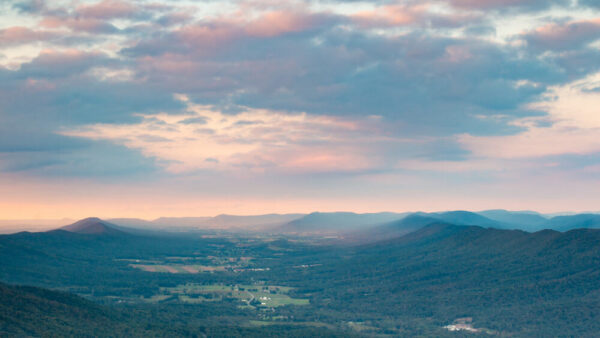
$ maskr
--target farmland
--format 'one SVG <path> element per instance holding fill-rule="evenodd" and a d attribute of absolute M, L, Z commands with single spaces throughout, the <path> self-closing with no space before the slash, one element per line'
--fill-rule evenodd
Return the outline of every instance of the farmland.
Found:
<path fill-rule="evenodd" d="M 253 257 L 222 257 L 210 256 L 175 256 L 165 257 L 159 260 L 129 259 L 120 259 L 120 261 L 129 262 L 129 266 L 133 268 L 148 272 L 161 273 L 175 273 L 194 274 L 206 272 L 229 271 L 239 272 L 245 270 L 260 271 L 260 268 L 250 268 Z"/>
<path fill-rule="evenodd" d="M 186 284 L 173 287 L 164 287 L 160 289 L 160 293 L 150 298 L 159 301 L 163 301 L 168 299 L 188 303 L 212 302 L 230 298 L 235 299 L 241 302 L 241 306 L 245 308 L 271 308 L 289 305 L 309 305 L 309 299 L 293 298 L 286 294 L 294 288 L 261 284 L 253 285 L 224 285 L 214 284 L 210 285 L 190 284 Z"/>
<path fill-rule="evenodd" d="M 144 271 L 151 272 L 174 273 L 190 273 L 192 274 L 204 272 L 225 271 L 226 266 L 214 266 L 192 265 L 174 264 L 170 265 L 164 264 L 131 264 L 130 266 L 134 268 L 140 269 Z"/>

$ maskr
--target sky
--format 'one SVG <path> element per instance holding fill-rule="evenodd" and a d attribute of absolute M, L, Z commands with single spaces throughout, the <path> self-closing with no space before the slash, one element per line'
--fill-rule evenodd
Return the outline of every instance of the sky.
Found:
<path fill-rule="evenodd" d="M 47 219 L 51 218 L 197 216 L 351 210 L 356 212 L 508 209 L 546 212 L 600 210 L 600 2 L 596 0 L 414 0 L 389 1 L 317 0 L 286 1 L 84 0 L 24 1 L 0 1 L 0 219 Z"/>

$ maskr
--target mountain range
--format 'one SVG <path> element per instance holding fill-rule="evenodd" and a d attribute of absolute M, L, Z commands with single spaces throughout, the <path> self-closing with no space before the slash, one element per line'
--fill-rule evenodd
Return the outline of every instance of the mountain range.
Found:
<path fill-rule="evenodd" d="M 517 229 L 532 232 L 547 229 L 562 231 L 579 228 L 600 228 L 600 215 L 591 213 L 555 216 L 551 217 L 532 211 L 510 211 L 497 209 L 476 212 L 462 211 L 398 213 L 387 212 L 362 214 L 349 212 L 315 212 L 308 214 L 271 214 L 244 216 L 223 214 L 213 217 L 163 217 L 151 221 L 133 218 L 115 218 L 100 221 L 106 225 L 124 232 L 151 231 L 185 232 L 203 230 L 250 231 L 296 234 L 340 234 L 348 238 L 359 236 L 367 236 L 375 239 L 385 237 L 385 233 L 394 234 L 404 234 L 434 220 L 460 225 L 476 225 L 484 227 L 503 229 Z M 14 231 L 20 228 L 31 229 L 25 225 L 12 224 L 4 220 L 5 228 Z M 74 229 L 81 224 L 78 222 L 70 226 Z M 52 224 L 45 220 L 45 229 Z M 101 227 L 93 231 L 107 231 Z M 63 230 L 70 230 L 67 226 Z"/>
<path fill-rule="evenodd" d="M 303 216 L 305 214 L 276 214 L 254 215 L 245 216 L 241 215 L 232 215 L 222 214 L 214 217 L 163 217 L 150 221 L 133 218 L 116 218 L 107 220 L 113 223 L 124 226 L 136 228 L 140 228 L 160 230 L 183 231 L 209 229 L 242 230 L 265 230 L 279 226 Z"/>
<path fill-rule="evenodd" d="M 435 222 L 441 222 L 458 225 L 475 225 L 487 228 L 508 229 L 514 229 L 533 232 L 545 229 L 552 229 L 560 231 L 565 231 L 578 228 L 600 228 L 600 214 L 579 214 L 547 218 L 538 213 L 527 211 L 512 212 L 504 210 L 490 210 L 477 212 L 462 211 L 435 212 L 431 213 L 421 212 L 399 214 L 395 213 L 384 213 L 358 214 L 345 212 L 329 213 L 313 213 L 271 230 L 287 233 L 301 234 L 306 233 L 338 233 L 349 239 L 377 240 L 402 235 Z"/>
<path fill-rule="evenodd" d="M 241 310 L 239 302 L 227 298 L 202 301 L 197 294 L 176 297 L 164 293 L 167 288 L 196 283 L 203 285 L 231 285 L 257 282 L 294 287 L 289 296 L 309 301 L 305 308 L 289 306 L 271 310 L 279 317 L 286 316 L 309 323 L 318 322 L 333 330 L 311 334 L 349 336 L 348 323 L 361 323 L 360 330 L 368 335 L 385 334 L 396 336 L 452 336 L 444 327 L 458 319 L 471 317 L 473 327 L 481 332 L 511 336 L 568 336 L 593 337 L 600 329 L 600 293 L 596 290 L 600 279 L 600 230 L 588 228 L 598 226 L 597 215 L 588 214 L 554 217 L 542 222 L 534 213 L 452 211 L 436 213 L 391 214 L 314 213 L 275 227 L 289 231 L 292 226 L 305 232 L 286 234 L 282 232 L 261 234 L 234 233 L 221 237 L 191 236 L 187 233 L 168 234 L 164 232 L 143 230 L 92 217 L 48 232 L 0 235 L 0 282 L 41 286 L 74 292 L 96 303 L 62 292 L 0 284 L 0 332 L 18 336 L 111 335 L 117 333 L 140 335 L 169 334 L 172 327 L 180 328 L 183 335 L 208 335 L 208 327 L 219 326 L 223 336 L 240 334 L 251 329 L 240 324 L 264 319 L 265 311 Z M 321 230 L 323 222 L 344 233 L 339 238 L 352 240 L 345 243 L 311 241 L 312 236 L 302 238 L 297 235 Z M 537 228 L 550 224 L 558 230 L 528 231 L 502 228 L 527 219 L 538 220 Z M 181 269 L 222 264 L 224 271 L 190 273 Z M 285 328 L 283 332 L 299 328 L 297 323 Z M 237 257 L 251 257 L 242 263 Z M 104 322 L 106 330 L 97 326 Z"/>

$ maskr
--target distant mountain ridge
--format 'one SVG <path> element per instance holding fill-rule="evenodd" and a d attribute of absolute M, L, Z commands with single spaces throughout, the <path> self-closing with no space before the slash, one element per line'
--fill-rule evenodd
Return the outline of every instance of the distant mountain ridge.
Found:
<path fill-rule="evenodd" d="M 544 217 L 543 215 L 529 212 L 511 212 L 499 210 L 480 211 L 479 213 L 487 216 L 499 221 L 503 224 L 500 228 L 513 229 L 518 229 L 533 232 L 539 231 L 545 229 L 550 229 L 560 231 L 566 231 L 574 229 L 593 229 L 600 228 L 600 214 L 587 213 L 557 216 L 549 218 Z"/>
<path fill-rule="evenodd" d="M 458 225 L 476 225 L 484 227 L 502 227 L 502 223 L 476 213 L 462 210 L 455 211 L 451 211 L 432 213 L 426 214 L 429 216 L 440 220 L 446 222 Z"/>
<path fill-rule="evenodd" d="M 412 215 L 421 216 L 435 219 L 439 221 L 459 225 L 474 225 L 489 228 L 524 230 L 522 231 L 534 232 L 546 229 L 550 229 L 560 231 L 566 231 L 581 228 L 600 228 L 600 214 L 579 214 L 564 216 L 557 216 L 550 218 L 546 218 L 541 214 L 530 211 L 518 211 L 514 212 L 505 210 L 498 209 L 477 212 L 461 211 L 454 211 L 427 213 L 419 212 L 407 216 L 407 222 Z"/>
<path fill-rule="evenodd" d="M 382 224 L 403 218 L 408 214 L 404 214 L 388 212 L 359 214 L 350 212 L 314 212 L 301 218 L 292 221 L 280 227 L 278 231 L 290 233 L 307 233 L 330 232 L 348 232 L 367 228 L 375 225 Z"/>
<path fill-rule="evenodd" d="M 161 217 L 151 221 L 134 218 L 116 218 L 104 220 L 94 217 L 78 221 L 61 229 L 67 231 L 84 234 L 115 234 L 119 232 L 130 233 L 145 231 L 185 232 L 199 230 L 262 231 L 295 234 L 316 234 L 321 233 L 344 234 L 349 238 L 353 236 L 371 233 L 371 237 L 376 238 L 384 236 L 384 231 L 389 231 L 389 235 L 400 235 L 435 221 L 461 225 L 476 225 L 488 228 L 509 229 L 516 229 L 533 232 L 545 229 L 552 229 L 562 231 L 579 228 L 600 228 L 600 214 L 591 213 L 555 216 L 550 218 L 534 211 L 509 211 L 501 209 L 494 209 L 475 212 L 461 210 L 437 212 L 416 212 L 398 213 L 390 212 L 370 213 L 336 212 L 315 212 L 308 214 L 270 214 L 245 216 L 224 214 L 213 217 Z M 3 221 L 13 233 L 20 230 L 16 223 L 12 225 L 7 221 Z"/>
<path fill-rule="evenodd" d="M 559 231 L 566 231 L 574 229 L 583 228 L 592 228 L 590 229 L 600 228 L 600 215 L 596 214 L 575 214 L 577 215 L 565 216 L 557 216 L 552 218 L 545 223 L 543 225 L 549 228 L 555 229 Z"/>
<path fill-rule="evenodd" d="M 510 211 L 499 209 L 494 210 L 488 210 L 477 212 L 478 214 L 486 217 L 493 220 L 506 224 L 511 224 L 517 226 L 523 230 L 534 230 L 538 228 L 548 221 L 549 219 L 536 212 L 530 211 Z"/>
<path fill-rule="evenodd" d="M 373 226 L 366 229 L 361 229 L 345 236 L 345 239 L 352 242 L 375 242 L 387 239 L 400 237 L 417 230 L 423 227 L 431 224 L 440 222 L 440 220 L 420 213 L 414 213 L 397 220 Z"/>
<path fill-rule="evenodd" d="M 416 212 L 394 221 L 367 228 L 346 237 L 351 240 L 359 240 L 365 242 L 371 242 L 383 239 L 398 237 L 432 224 L 441 224 L 475 226 L 486 228 L 527 231 L 528 232 L 536 232 L 546 229 L 558 231 L 566 231 L 575 229 L 600 228 L 600 214 L 579 214 L 567 216 L 558 216 L 548 219 L 538 213 L 527 211 L 486 210 L 480 212 L 458 211 L 436 212 L 432 213 Z"/>
<path fill-rule="evenodd" d="M 181 231 L 198 229 L 207 230 L 219 229 L 240 230 L 263 230 L 281 225 L 304 216 L 304 214 L 275 214 L 253 215 L 232 215 L 223 214 L 212 217 L 161 217 L 151 221 L 132 218 L 122 218 L 108 219 L 113 223 L 124 226 L 131 227 L 148 229 L 173 230 L 177 230 Z"/>

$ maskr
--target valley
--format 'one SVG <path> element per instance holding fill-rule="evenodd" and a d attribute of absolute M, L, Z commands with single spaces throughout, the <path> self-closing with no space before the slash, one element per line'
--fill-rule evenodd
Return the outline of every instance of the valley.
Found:
<path fill-rule="evenodd" d="M 259 335 L 275 328 L 302 335 L 317 329 L 323 335 L 395 336 L 416 335 L 454 336 L 458 334 L 498 336 L 568 333 L 580 326 L 579 336 L 593 336 L 600 315 L 595 310 L 600 303 L 597 283 L 600 279 L 600 230 L 580 229 L 563 232 L 548 230 L 529 232 L 453 224 L 431 217 L 411 214 L 392 226 L 410 229 L 384 239 L 377 239 L 381 229 L 391 229 L 389 224 L 369 226 L 376 239 L 359 241 L 341 232 L 335 238 L 272 232 L 215 232 L 208 230 L 180 233 L 152 232 L 144 233 L 97 219 L 84 220 L 76 229 L 0 236 L 0 280 L 6 283 L 38 286 L 81 296 L 116 316 L 126 314 L 136 321 L 158 323 L 151 332 L 168 332 L 174 327 L 183 332 L 217 332 L 212 330 L 249 330 Z M 459 318 L 470 318 L 469 322 L 461 322 Z"/>

